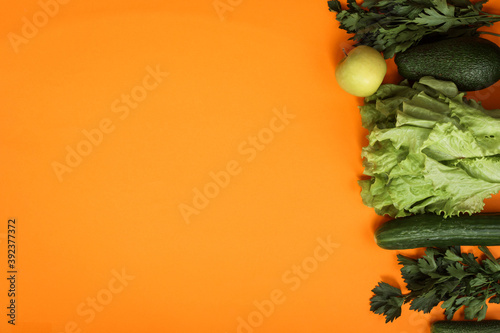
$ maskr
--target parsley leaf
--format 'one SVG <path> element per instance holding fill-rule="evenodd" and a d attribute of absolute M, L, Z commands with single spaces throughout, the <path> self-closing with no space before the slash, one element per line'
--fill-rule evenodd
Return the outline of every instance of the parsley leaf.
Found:
<path fill-rule="evenodd" d="M 485 318 L 488 307 L 487 303 L 500 303 L 500 264 L 499 259 L 495 259 L 487 247 L 478 247 L 487 257 L 481 261 L 471 253 L 462 253 L 460 247 L 450 247 L 445 249 L 437 248 L 427 248 L 424 255 L 420 258 L 412 258 L 398 254 L 398 262 L 401 266 L 401 273 L 409 293 L 403 294 L 400 289 L 381 281 L 372 291 L 374 295 L 370 299 L 370 310 L 377 314 L 384 315 L 387 322 L 391 322 L 401 315 L 403 304 L 410 303 L 410 310 L 419 311 L 427 313 L 440 304 L 447 319 L 451 320 L 459 309 L 463 308 L 466 320 L 481 320 Z"/>
<path fill-rule="evenodd" d="M 370 310 L 377 314 L 384 314 L 386 317 L 386 322 L 392 322 L 393 320 L 401 315 L 401 306 L 403 305 L 404 299 L 402 296 L 401 290 L 381 281 L 372 291 L 374 295 L 371 299 L 371 306 Z"/>
<path fill-rule="evenodd" d="M 494 33 L 477 31 L 479 28 L 492 25 L 500 20 L 500 15 L 482 12 L 483 5 L 489 0 L 481 0 L 474 3 L 470 0 L 364 0 L 360 5 L 354 0 L 347 0 L 347 8 L 343 9 L 339 0 L 328 1 L 329 10 L 336 13 L 336 19 L 340 24 L 340 28 L 353 35 L 350 40 L 356 41 L 356 45 L 368 45 L 383 53 L 385 58 L 392 58 L 395 54 L 403 51 L 428 39 L 439 38 L 450 38 L 464 36 L 478 36 L 481 32 L 500 36 Z"/>

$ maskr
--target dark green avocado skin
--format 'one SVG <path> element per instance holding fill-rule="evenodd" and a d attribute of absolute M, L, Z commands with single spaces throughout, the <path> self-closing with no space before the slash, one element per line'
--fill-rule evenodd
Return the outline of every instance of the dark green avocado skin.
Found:
<path fill-rule="evenodd" d="M 486 88 L 496 83 L 500 78 L 500 47 L 494 43 L 486 39 L 478 37 L 460 37 L 458 38 L 452 38 L 430 43 L 418 45 L 409 49 L 404 52 L 396 54 L 395 61 L 400 75 L 409 80 L 416 81 L 425 76 L 432 76 L 438 79 L 452 81 L 455 83 L 460 91 L 474 91 Z"/>

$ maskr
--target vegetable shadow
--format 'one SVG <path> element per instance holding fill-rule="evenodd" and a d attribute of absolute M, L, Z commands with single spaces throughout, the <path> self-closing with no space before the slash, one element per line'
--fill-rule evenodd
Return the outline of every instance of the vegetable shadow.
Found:
<path fill-rule="evenodd" d="M 466 99 L 473 99 L 481 103 L 484 108 L 491 110 L 496 109 L 500 109 L 500 81 L 495 84 L 482 90 L 476 91 L 466 92 Z"/>
<path fill-rule="evenodd" d="M 337 29 L 335 33 L 331 35 L 330 45 L 329 49 L 333 52 L 331 52 L 330 61 L 333 68 L 335 69 L 340 62 L 346 55 L 351 50 L 355 47 L 353 41 L 349 40 L 352 35 L 345 33 L 338 33 L 339 25 L 337 21 L 332 24 L 332 29 Z"/>
<path fill-rule="evenodd" d="M 374 218 L 372 222 L 372 232 L 374 232 L 385 223 L 393 219 L 394 218 L 392 218 L 388 216 L 378 216 Z"/>
<path fill-rule="evenodd" d="M 383 282 L 384 282 L 392 286 L 403 290 L 404 289 L 404 285 L 402 285 L 398 279 L 394 276 L 388 275 L 381 275 L 380 277 L 380 281 Z"/>

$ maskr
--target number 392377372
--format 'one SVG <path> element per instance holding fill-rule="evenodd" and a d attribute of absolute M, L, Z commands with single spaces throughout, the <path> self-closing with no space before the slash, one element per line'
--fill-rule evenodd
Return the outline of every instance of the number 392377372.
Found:
<path fill-rule="evenodd" d="M 7 236 L 8 246 L 8 265 L 9 269 L 14 270 L 16 267 L 16 243 L 15 239 L 16 229 L 16 223 L 15 219 L 10 219 L 8 222 L 8 232 Z"/>

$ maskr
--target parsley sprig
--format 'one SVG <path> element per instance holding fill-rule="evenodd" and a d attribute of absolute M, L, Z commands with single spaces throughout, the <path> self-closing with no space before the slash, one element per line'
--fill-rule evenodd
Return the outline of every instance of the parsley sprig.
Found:
<path fill-rule="evenodd" d="M 401 270 L 402 276 L 409 292 L 404 295 L 400 289 L 381 281 L 373 290 L 374 294 L 371 298 L 371 311 L 385 316 L 387 322 L 391 322 L 400 316 L 403 304 L 410 303 L 410 309 L 427 313 L 442 302 L 441 306 L 448 320 L 452 319 L 457 310 L 464 307 L 464 316 L 466 320 L 476 320 L 480 321 L 484 319 L 488 307 L 487 303 L 500 303 L 500 262 L 495 258 L 487 247 L 478 247 L 487 256 L 481 261 L 471 253 L 462 253 L 460 247 L 451 247 L 446 249 L 432 248 L 427 248 L 423 257 L 415 259 L 398 254 L 398 263 L 403 266 Z"/>
<path fill-rule="evenodd" d="M 339 0 L 327 1 L 330 11 L 336 12 L 336 18 L 340 23 L 340 28 L 355 35 L 349 39 L 356 41 L 356 45 L 368 45 L 383 53 L 386 59 L 391 58 L 397 53 L 405 50 L 427 39 L 469 36 L 477 36 L 482 33 L 492 34 L 498 36 L 498 34 L 477 30 L 482 27 L 491 25 L 500 20 L 500 15 L 491 14 L 483 11 L 483 5 L 489 0 L 481 0 L 473 3 L 469 0 L 365 0 L 359 6 L 355 0 L 347 0 L 347 10 L 342 8 Z"/>

